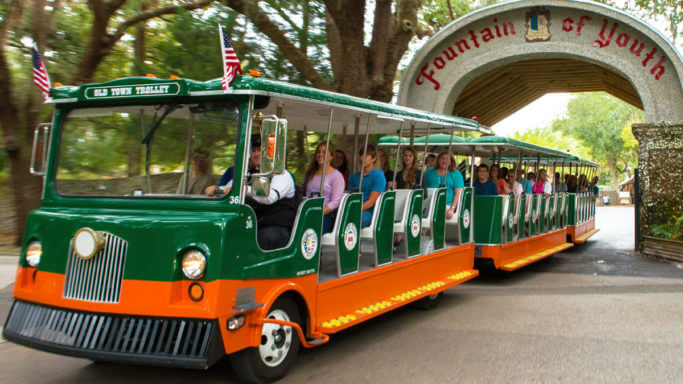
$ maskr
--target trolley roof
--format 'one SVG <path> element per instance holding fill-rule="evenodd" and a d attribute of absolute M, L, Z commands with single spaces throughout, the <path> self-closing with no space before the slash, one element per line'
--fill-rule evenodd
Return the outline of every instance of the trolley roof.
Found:
<path fill-rule="evenodd" d="M 542 159 L 549 158 L 556 158 L 560 161 L 560 159 L 572 158 L 571 154 L 563 151 L 504 137 L 492 136 L 486 136 L 475 138 L 464 138 L 457 136 L 453 136 L 452 146 L 452 153 L 460 155 L 469 155 L 473 153 L 478 156 L 485 157 L 492 156 L 501 157 L 511 162 L 516 161 L 520 154 L 525 158 L 535 161 L 539 155 Z M 451 141 L 451 135 L 441 134 L 429 135 L 429 145 L 440 146 L 448 146 Z M 379 139 L 378 145 L 389 146 L 397 146 L 398 140 L 398 136 L 386 136 Z M 426 142 L 426 137 L 423 136 L 414 138 L 414 145 L 419 146 L 424 146 Z M 406 137 L 401 137 L 401 145 L 409 145 L 410 139 Z"/>
<path fill-rule="evenodd" d="M 106 102 L 118 104 L 135 102 L 148 103 L 156 101 L 164 102 L 177 97 L 235 95 L 252 95 L 266 97 L 267 105 L 259 110 L 266 115 L 274 115 L 280 106 L 284 117 L 288 120 L 290 129 L 326 132 L 328 128 L 330 109 L 334 107 L 332 133 L 354 134 L 355 118 L 360 118 L 359 134 L 365 134 L 368 120 L 368 116 L 372 116 L 369 133 L 376 134 L 398 133 L 402 122 L 404 131 L 414 125 L 417 132 L 424 132 L 429 125 L 431 130 L 467 130 L 487 132 L 474 120 L 429 112 L 284 82 L 243 75 L 239 75 L 228 90 L 223 90 L 220 78 L 204 82 L 187 79 L 162 79 L 146 77 L 131 77 L 118 79 L 103 83 L 78 86 L 63 86 L 52 88 L 51 93 L 52 103 L 84 103 L 96 105 Z"/>

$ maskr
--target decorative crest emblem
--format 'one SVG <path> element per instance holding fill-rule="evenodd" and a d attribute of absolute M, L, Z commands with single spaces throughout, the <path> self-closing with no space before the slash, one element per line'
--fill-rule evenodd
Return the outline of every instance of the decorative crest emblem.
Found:
<path fill-rule="evenodd" d="M 526 13 L 526 24 L 525 24 L 527 31 L 525 35 L 526 42 L 537 42 L 550 40 L 550 11 L 545 8 L 539 7 L 535 7 Z"/>
<path fill-rule="evenodd" d="M 317 250 L 318 244 L 318 240 L 316 232 L 312 229 L 308 228 L 304 233 L 302 237 L 301 249 L 303 256 L 307 261 L 313 258 Z"/>

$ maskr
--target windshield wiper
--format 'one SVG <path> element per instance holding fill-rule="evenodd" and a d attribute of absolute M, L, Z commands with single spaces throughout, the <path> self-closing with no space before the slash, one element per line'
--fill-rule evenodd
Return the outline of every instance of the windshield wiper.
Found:
<path fill-rule="evenodd" d="M 176 108 L 180 101 L 176 100 L 171 105 L 170 103 L 156 121 L 154 121 L 147 135 L 143 139 L 141 143 L 144 144 L 149 144 L 158 128 L 170 112 Z"/>
<path fill-rule="evenodd" d="M 145 173 L 147 178 L 149 193 L 152 193 L 152 186 L 151 179 L 149 171 L 151 159 L 151 146 L 152 140 L 156 131 L 167 116 L 172 111 L 178 106 L 179 102 L 177 99 L 173 103 L 168 105 L 163 112 L 152 124 L 148 133 L 143 139 L 141 143 L 145 145 Z"/>

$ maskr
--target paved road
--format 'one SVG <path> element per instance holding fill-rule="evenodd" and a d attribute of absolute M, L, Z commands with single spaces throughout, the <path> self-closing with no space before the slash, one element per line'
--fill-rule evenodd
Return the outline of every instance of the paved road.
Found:
<path fill-rule="evenodd" d="M 683 270 L 675 265 L 642 258 L 629 250 L 633 243 L 633 208 L 611 207 L 598 209 L 598 226 L 603 230 L 586 244 L 511 274 L 490 273 L 447 292 L 438 308 L 431 311 L 401 309 L 334 336 L 330 343 L 316 349 L 303 351 L 292 370 L 282 383 L 355 383 L 364 382 L 409 383 L 608 382 L 681 383 L 683 371 Z M 97 363 L 35 351 L 9 343 L 0 343 L 0 370 L 3 383 L 32 383 L 49 381 L 55 383 L 94 382 L 109 383 L 142 382 L 184 383 L 195 380 L 211 383 L 233 383 L 236 379 L 227 364 L 219 363 L 207 371 L 176 370 Z M 8 300 L 5 290 L 0 291 L 0 303 Z"/>

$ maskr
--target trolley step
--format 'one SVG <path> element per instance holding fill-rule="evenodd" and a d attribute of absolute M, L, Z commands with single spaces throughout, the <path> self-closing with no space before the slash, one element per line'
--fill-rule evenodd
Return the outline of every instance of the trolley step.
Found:
<path fill-rule="evenodd" d="M 325 321 L 318 325 L 320 332 L 327 333 L 335 333 L 342 330 L 386 312 L 394 308 L 439 292 L 465 282 L 475 277 L 480 273 L 476 270 L 473 269 L 460 272 L 439 280 L 408 290 L 375 303 L 358 309 L 350 313 L 344 314 Z"/>
<path fill-rule="evenodd" d="M 573 246 L 573 243 L 564 243 L 557 246 L 537 253 L 509 263 L 502 266 L 501 269 L 507 271 L 514 271 L 527 265 L 542 259 L 550 256 L 556 253 L 560 252 Z"/>
<path fill-rule="evenodd" d="M 601 230 L 596 228 L 592 230 L 575 239 L 575 243 L 579 244 L 584 243 L 588 240 L 587 239 L 594 235 L 596 233 L 600 231 Z"/>

